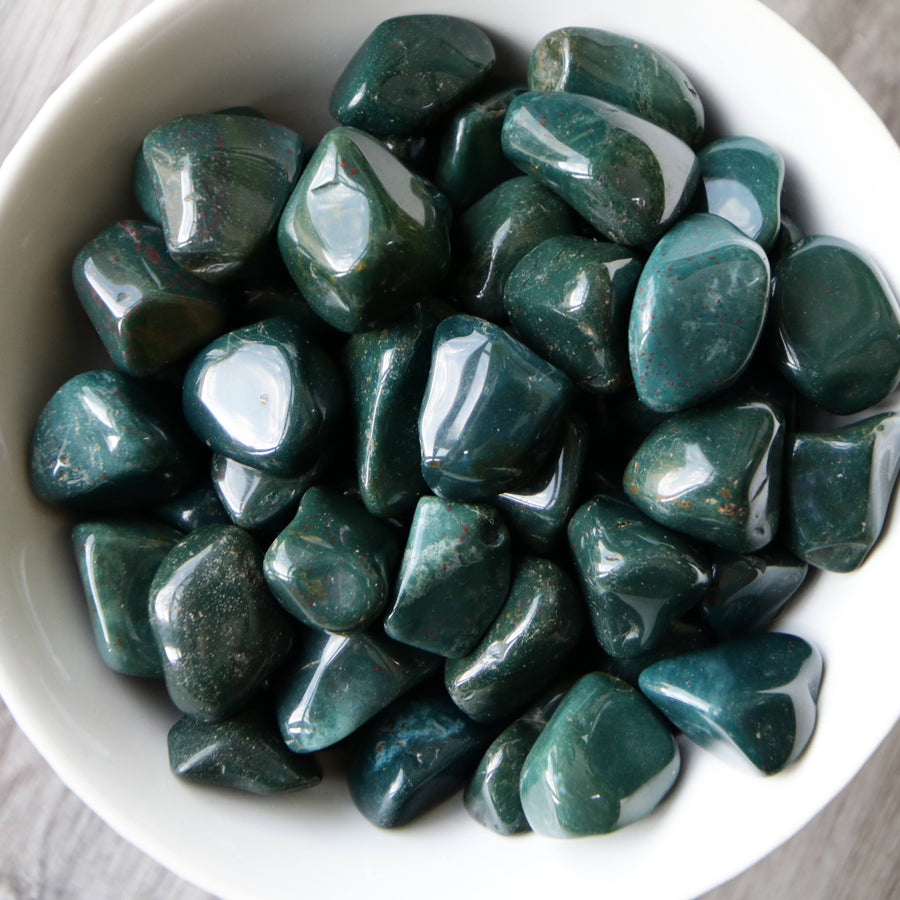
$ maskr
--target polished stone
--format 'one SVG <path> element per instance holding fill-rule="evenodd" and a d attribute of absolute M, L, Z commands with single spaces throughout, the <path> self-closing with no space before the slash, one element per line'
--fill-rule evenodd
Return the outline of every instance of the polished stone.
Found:
<path fill-rule="evenodd" d="M 228 525 L 231 520 L 228 513 L 222 504 L 212 484 L 205 485 L 188 491 L 153 509 L 152 513 L 154 517 L 184 533 L 188 533 L 206 525 Z"/>

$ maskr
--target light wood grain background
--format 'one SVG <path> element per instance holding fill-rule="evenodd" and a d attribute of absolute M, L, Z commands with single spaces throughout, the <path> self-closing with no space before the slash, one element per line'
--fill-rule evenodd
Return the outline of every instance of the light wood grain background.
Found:
<path fill-rule="evenodd" d="M 24 737 L 0 703 L 0 900 L 135 900 L 139 898 L 202 900 L 211 896 L 183 882 L 120 838 L 65 788 Z M 703 900 L 755 900 L 759 898 L 881 900 L 900 897 L 900 730 L 898 726 L 850 786 L 799 834 L 749 871 L 707 895 Z M 0 0 L 0 157 L 1 161 L 49 94 L 100 41 L 147 4 L 147 0 Z M 900 139 L 900 0 L 764 0 L 833 60 L 887 124 L 895 138 Z M 341 897 L 338 881 L 333 897 Z"/>

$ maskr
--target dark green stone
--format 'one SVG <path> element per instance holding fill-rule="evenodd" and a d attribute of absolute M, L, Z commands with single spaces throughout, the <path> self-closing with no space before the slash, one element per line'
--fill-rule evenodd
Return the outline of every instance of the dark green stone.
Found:
<path fill-rule="evenodd" d="M 153 510 L 154 517 L 184 533 L 190 532 L 207 525 L 225 525 L 230 523 L 230 518 L 212 485 L 207 485 L 181 494 Z"/>
<path fill-rule="evenodd" d="M 644 670 L 639 679 L 640 689 L 673 723 L 695 742 L 730 758 L 747 760 L 764 774 L 773 774 L 795 760 L 807 745 L 815 726 L 816 704 L 822 672 L 822 658 L 818 651 L 801 638 L 789 634 L 759 633 L 732 640 L 718 646 L 662 661 Z"/>
<path fill-rule="evenodd" d="M 583 601 L 577 588 L 567 573 L 552 561 L 527 556 L 519 564 L 506 599 L 497 616 L 476 647 L 464 657 L 448 660 L 445 666 L 445 685 L 451 698 L 461 710 L 476 721 L 494 722 L 509 718 L 532 700 L 562 668 L 581 635 L 583 622 Z"/>
<path fill-rule="evenodd" d="M 530 750 L 521 771 L 520 793 L 523 810 L 533 831 L 553 837 L 574 837 L 611 832 L 647 816 L 670 790 L 680 770 L 680 754 L 671 732 L 639 692 L 624 682 L 597 671 L 583 676 L 569 691 Z"/>
<path fill-rule="evenodd" d="M 511 547 L 507 528 L 493 507 L 446 501 L 430 496 L 421 497 L 416 508 L 395 589 L 394 603 L 384 623 L 386 633 L 399 641 L 448 658 L 460 657 L 471 651 L 485 632 L 502 606 L 510 584 L 511 572 Z"/>
<path fill-rule="evenodd" d="M 711 629 L 702 623 L 698 624 L 686 621 L 681 621 L 675 623 L 654 649 L 629 658 L 608 656 L 603 662 L 602 667 L 604 671 L 637 687 L 640 674 L 644 669 L 660 660 L 705 648 L 715 642 L 715 636 Z"/>
<path fill-rule="evenodd" d="M 660 412 L 673 412 L 694 406 L 721 393 L 734 384 L 748 366 L 762 332 L 768 306 L 770 275 L 768 260 L 761 247 L 724 219 L 708 214 L 695 214 L 677 223 L 654 248 L 638 281 L 629 326 L 629 355 L 635 386 L 642 402 Z"/>
<path fill-rule="evenodd" d="M 168 734 L 168 748 L 170 767 L 174 774 L 185 781 L 229 787 L 259 795 L 265 795 L 308 788 L 319 784 L 322 779 L 321 768 L 313 756 L 293 753 L 284 743 L 273 718 L 256 711 L 249 711 L 222 722 L 207 723 L 186 715 L 173 725 Z"/>
<path fill-rule="evenodd" d="M 729 400 L 673 415 L 647 436 L 625 469 L 622 483 L 631 500 L 649 516 L 665 526 L 740 554 L 760 549 L 773 539 L 779 524 L 785 423 L 778 406 L 764 399 Z"/>
<path fill-rule="evenodd" d="M 192 430 L 214 451 L 236 461 L 282 477 L 298 476 L 309 468 L 322 449 L 344 404 L 344 390 L 339 371 L 329 357 L 291 320 L 282 316 L 230 332 L 210 344 L 194 359 L 185 376 L 183 391 L 184 414 Z"/>
<path fill-rule="evenodd" d="M 394 135 L 381 138 L 381 143 L 409 169 L 424 178 L 433 181 L 438 149 L 437 142 L 437 135 L 429 131 L 421 134 L 409 135 Z"/>
<path fill-rule="evenodd" d="M 294 753 L 307 753 L 331 746 L 346 737 L 404 693 L 421 682 L 439 666 L 440 658 L 394 642 L 383 636 L 372 633 L 359 632 L 348 635 L 333 635 L 319 631 L 308 631 L 298 656 L 284 680 L 277 698 L 277 712 L 282 738 Z"/>
<path fill-rule="evenodd" d="M 400 547 L 392 527 L 369 514 L 357 500 L 322 487 L 311 487 L 305 493 L 294 518 L 269 547 L 264 560 L 265 578 L 275 597 L 287 611 L 306 625 L 332 632 L 356 631 L 367 627 L 379 616 L 389 599 L 392 574 L 400 554 Z"/>
<path fill-rule="evenodd" d="M 587 601 L 595 633 L 601 646 L 611 657 L 633 657 L 655 649 L 685 612 L 701 599 L 711 580 L 707 563 L 684 538 L 650 520 L 627 502 L 605 495 L 599 495 L 580 507 L 569 522 L 568 531 L 574 561 Z"/>
<path fill-rule="evenodd" d="M 568 27 L 553 31 L 543 37 L 532 52 L 528 65 L 528 84 L 531 91 L 563 91 L 591 96 L 618 106 L 673 133 L 690 146 L 698 144 L 704 132 L 704 110 L 698 94 L 685 73 L 670 59 L 648 46 L 625 36 L 594 28 Z"/>
<path fill-rule="evenodd" d="M 508 275 L 524 255 L 548 238 L 573 231 L 575 227 L 571 209 L 550 190 L 531 177 L 519 176 L 497 186 L 467 210 L 458 221 L 453 235 L 454 277 L 452 292 L 458 303 L 470 313 L 498 322 L 505 321 L 503 294 Z"/>
<path fill-rule="evenodd" d="M 626 246 L 650 247 L 674 224 L 692 198 L 699 176 L 699 166 L 692 150 L 674 135 L 609 103 L 581 95 L 558 92 L 545 94 L 530 92 L 514 98 L 507 112 L 501 137 L 505 154 L 524 172 L 548 185 L 606 238 Z"/>
<path fill-rule="evenodd" d="M 162 217 L 151 173 L 143 154 L 142 146 L 136 154 L 134 165 L 133 192 L 138 204 L 146 219 L 153 224 L 162 227 Z"/>
<path fill-rule="evenodd" d="M 630 380 L 627 347 L 628 318 L 643 263 L 632 251 L 611 243 L 574 235 L 549 238 L 533 249 L 518 262 L 507 280 L 503 300 L 505 311 L 521 340 L 568 375 L 576 385 L 590 391 L 613 392 L 623 388 Z"/>
<path fill-rule="evenodd" d="M 169 252 L 178 264 L 206 280 L 218 281 L 238 275 L 272 234 L 299 172 L 302 159 L 302 141 L 293 131 L 271 121 L 245 114 L 186 115 L 154 128 L 143 141 L 143 153 L 154 184 Z"/>
<path fill-rule="evenodd" d="M 336 128 L 323 137 L 290 198 L 279 225 L 278 241 L 282 257 L 294 280 L 313 310 L 332 326 L 344 332 L 366 331 L 390 321 L 439 286 L 448 269 L 450 258 L 449 228 L 450 210 L 446 200 L 431 183 L 409 171 L 389 150 L 369 135 L 352 128 Z"/>
<path fill-rule="evenodd" d="M 553 452 L 557 434 L 572 388 L 565 375 L 492 323 L 471 316 L 456 315 L 442 321 L 436 330 L 431 370 L 418 424 L 424 479 L 433 492 L 449 499 L 474 500 L 525 487 Z"/>
<path fill-rule="evenodd" d="M 787 540 L 792 551 L 801 559 L 819 568 L 840 572 L 851 571 L 861 566 L 880 535 L 900 468 L 900 417 L 886 412 L 830 432 L 800 432 L 794 435 L 787 465 Z"/>
<path fill-rule="evenodd" d="M 817 235 L 803 238 L 780 257 L 773 273 L 772 317 L 774 326 L 776 355 L 782 372 L 797 391 L 834 414 L 847 415 L 863 410 L 885 398 L 900 381 L 900 304 L 882 274 L 852 245 L 837 238 Z"/>
<path fill-rule="evenodd" d="M 359 48 L 335 84 L 331 95 L 330 112 L 341 124 L 355 126 L 377 135 L 400 135 L 414 132 L 448 112 L 484 79 L 493 67 L 495 56 L 491 41 L 475 24 L 453 16 L 420 14 L 391 18 L 380 23 Z"/>

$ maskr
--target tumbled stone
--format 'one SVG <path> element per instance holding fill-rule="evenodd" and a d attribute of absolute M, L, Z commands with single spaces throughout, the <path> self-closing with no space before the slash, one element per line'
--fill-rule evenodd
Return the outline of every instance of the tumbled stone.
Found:
<path fill-rule="evenodd" d="M 662 412 L 673 412 L 694 406 L 723 392 L 737 381 L 748 365 L 759 341 L 768 308 L 770 273 L 768 260 L 762 248 L 725 219 L 708 214 L 695 214 L 677 223 L 654 248 L 639 279 L 629 322 L 629 357 L 636 390 L 643 404 Z"/>
<path fill-rule="evenodd" d="M 801 559 L 819 568 L 840 572 L 852 571 L 862 565 L 880 535 L 900 468 L 900 416 L 885 412 L 830 432 L 799 432 L 794 435 L 787 463 L 787 540 L 792 551 Z"/>
<path fill-rule="evenodd" d="M 647 816 L 670 790 L 680 770 L 680 753 L 668 728 L 638 691 L 619 679 L 595 671 L 580 678 L 567 694 L 529 752 L 522 769 L 520 787 L 522 807 L 533 831 L 553 837 L 574 837 L 611 832 Z"/>
<path fill-rule="evenodd" d="M 549 186 L 603 235 L 616 243 L 639 247 L 652 246 L 678 219 L 693 196 L 700 172 L 694 152 L 676 136 L 605 101 L 566 92 L 540 93 L 528 92 L 513 99 L 507 111 L 502 132 L 503 151 L 522 171 Z"/>
<path fill-rule="evenodd" d="M 665 715 L 693 741 L 730 759 L 749 761 L 759 771 L 768 775 L 779 771 L 796 759 L 810 741 L 816 719 L 816 704 L 822 673 L 822 657 L 816 649 L 798 636 L 776 633 L 758 633 L 729 641 L 714 647 L 662 661 L 644 670 L 639 679 L 640 689 Z"/>
<path fill-rule="evenodd" d="M 804 238 L 779 257 L 773 276 L 772 316 L 776 355 L 781 370 L 797 391 L 834 414 L 847 415 L 864 410 L 887 396 L 900 382 L 900 304 L 882 274 L 854 246 L 838 238 L 816 235 Z"/>
<path fill-rule="evenodd" d="M 153 513 L 154 517 L 184 533 L 188 533 L 206 525 L 227 525 L 231 521 L 228 513 L 221 503 L 215 490 L 211 484 L 206 485 L 183 493 L 161 505 L 154 508 Z"/>
<path fill-rule="evenodd" d="M 494 64 L 494 49 L 487 35 L 473 23 L 454 16 L 421 14 L 396 17 L 380 22 L 358 49 L 334 85 L 330 101 L 330 112 L 341 124 L 354 126 L 377 135 L 398 135 L 412 133 L 448 112 L 487 76 Z"/>

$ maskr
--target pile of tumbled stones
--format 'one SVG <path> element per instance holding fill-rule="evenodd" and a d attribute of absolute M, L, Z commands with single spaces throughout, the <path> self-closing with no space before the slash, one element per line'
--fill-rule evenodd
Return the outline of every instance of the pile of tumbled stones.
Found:
<path fill-rule="evenodd" d="M 365 42 L 335 85 L 330 108 L 338 122 L 306 158 L 299 135 L 248 107 L 178 117 L 151 130 L 137 156 L 135 191 L 147 221 L 122 220 L 93 238 L 74 262 L 74 288 L 113 361 L 110 369 L 80 373 L 61 387 L 39 416 L 32 447 L 32 481 L 39 497 L 78 510 L 73 542 L 100 653 L 116 672 L 163 680 L 182 716 L 168 734 L 171 766 L 179 777 L 265 793 L 311 786 L 322 777 L 313 753 L 340 744 L 355 805 L 377 826 L 401 825 L 464 785 L 468 812 L 490 829 L 567 836 L 608 832 L 647 815 L 670 789 L 679 771 L 678 729 L 701 745 L 718 744 L 765 773 L 777 772 L 801 754 L 813 731 L 822 658 L 803 638 L 764 630 L 802 583 L 809 565 L 840 572 L 861 566 L 881 529 L 900 461 L 900 419 L 873 413 L 829 431 L 797 430 L 801 415 L 856 415 L 886 397 L 900 378 L 900 320 L 890 288 L 861 253 L 839 238 L 803 235 L 780 210 L 784 165 L 778 151 L 751 137 L 727 136 L 705 144 L 702 103 L 682 70 L 648 46 L 593 28 L 564 28 L 543 37 L 529 59 L 526 90 L 493 77 L 494 49 L 480 28 L 454 17 L 421 15 L 383 21 Z"/>

